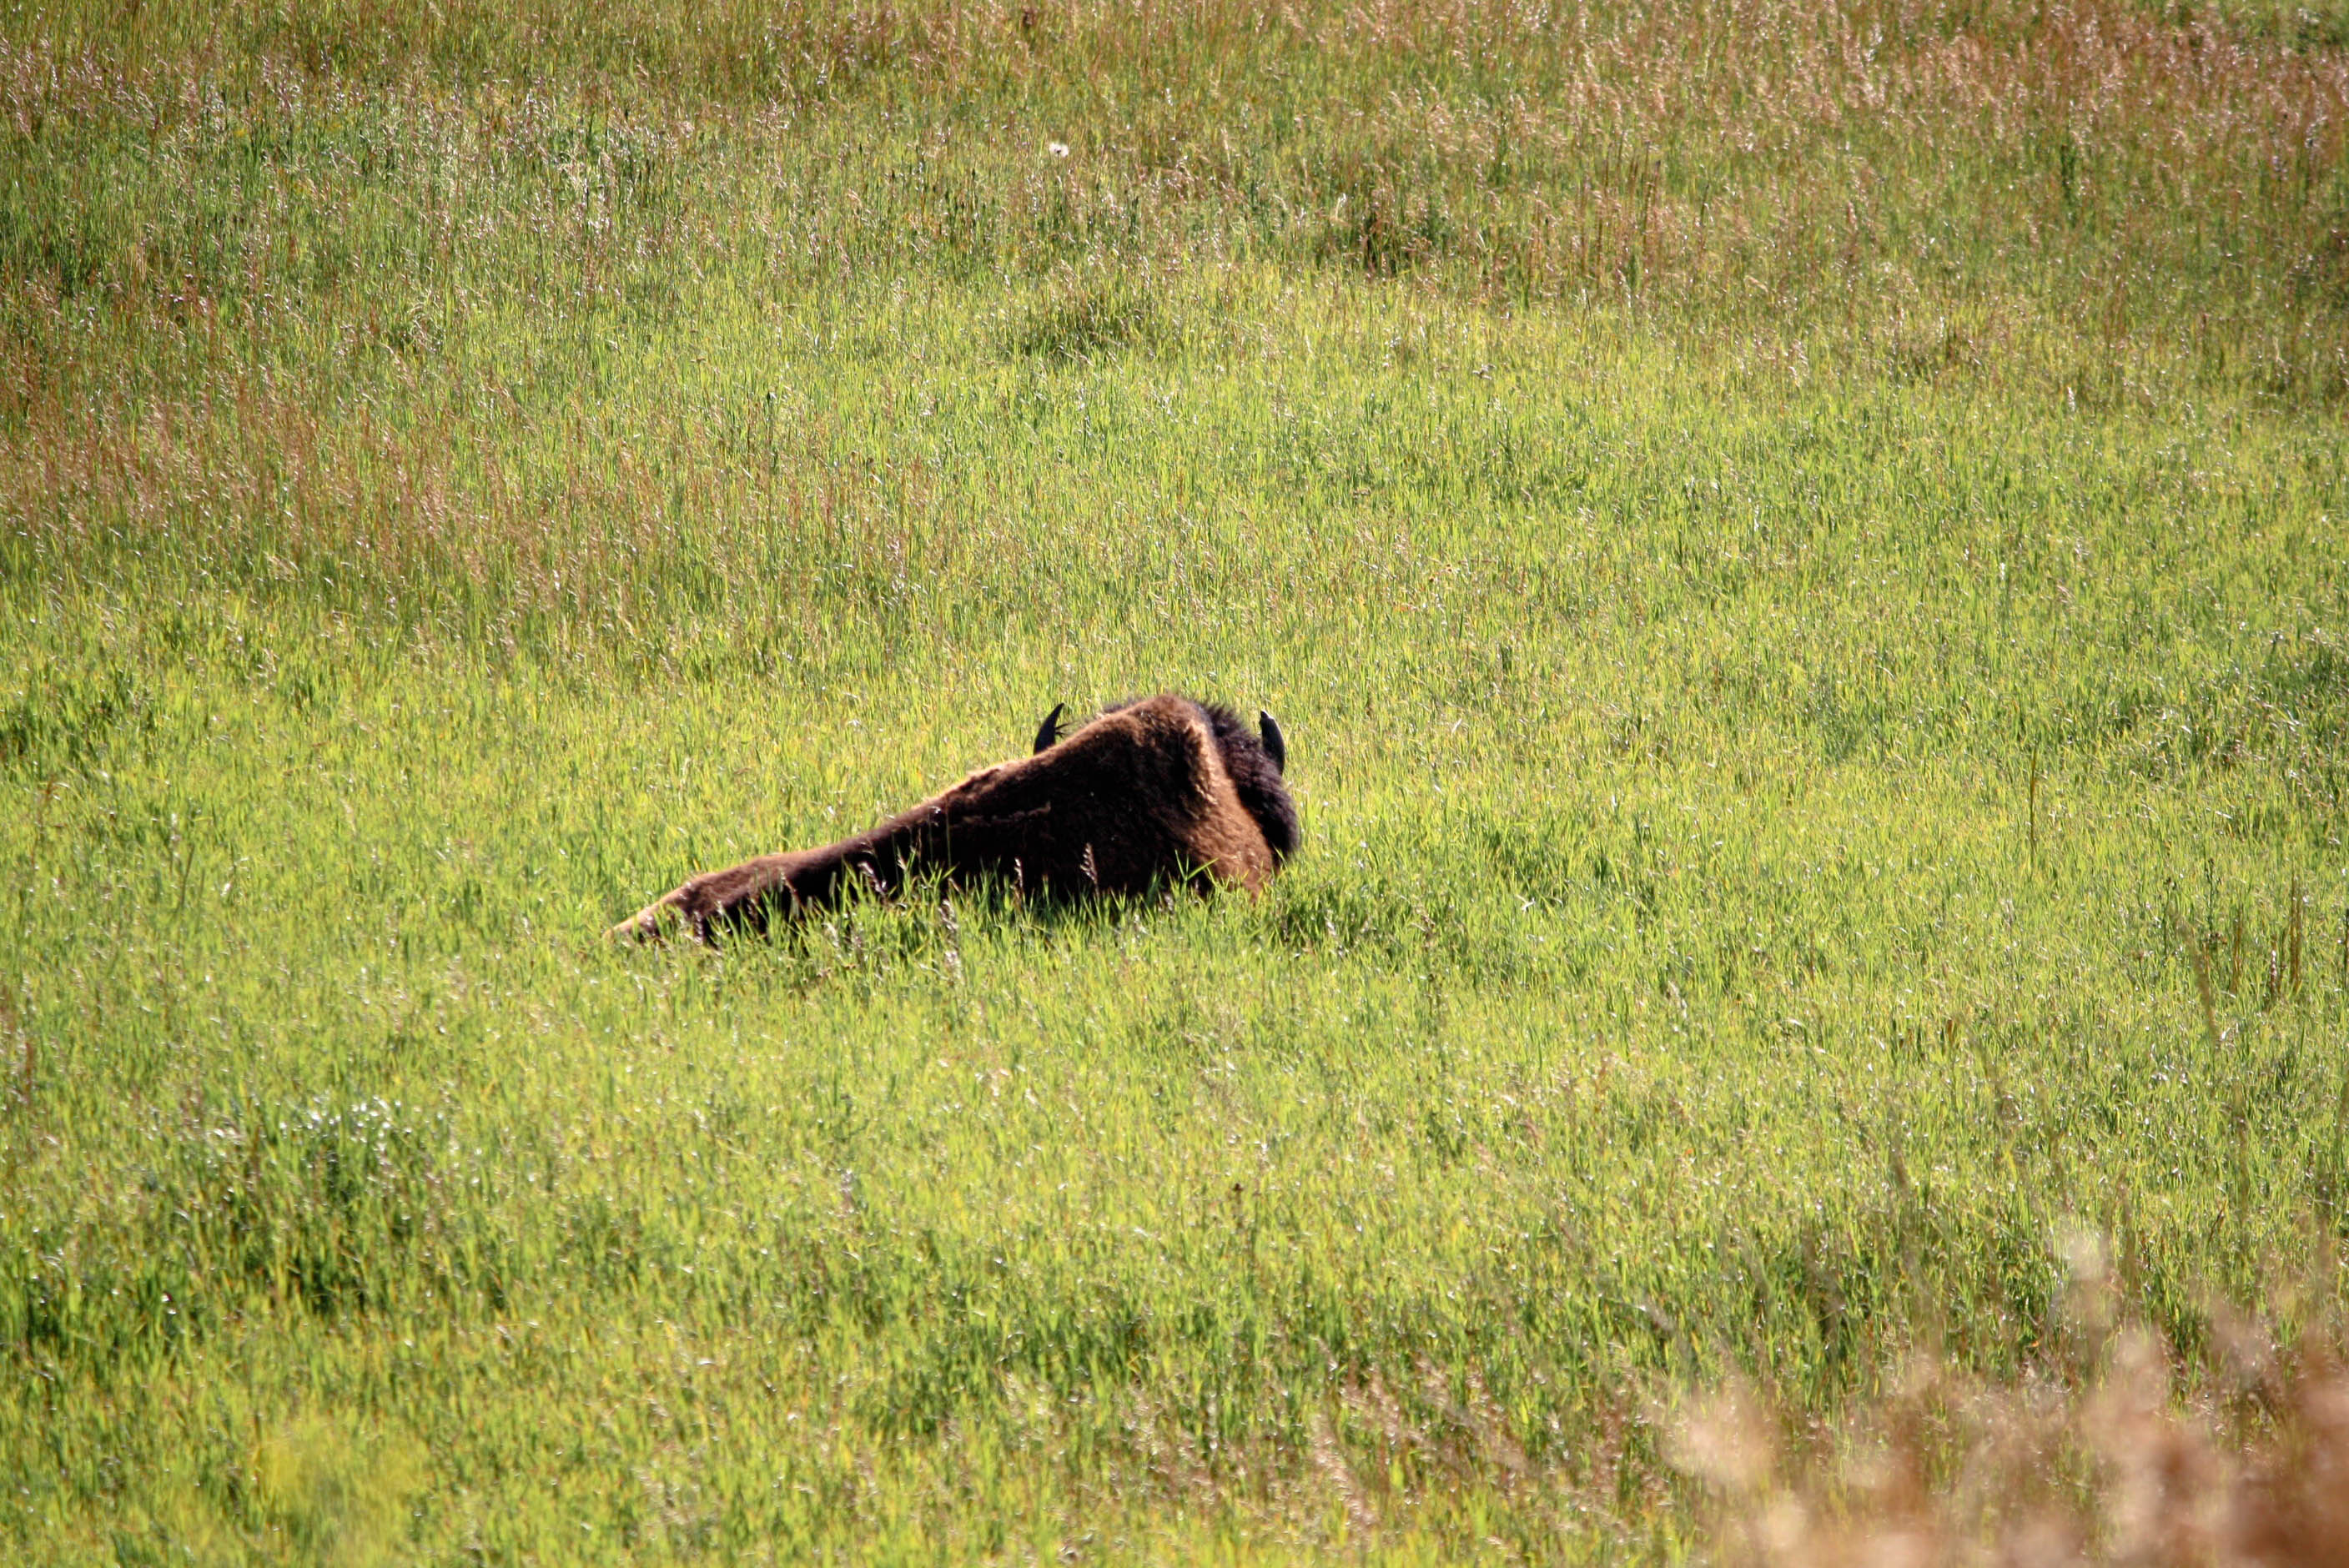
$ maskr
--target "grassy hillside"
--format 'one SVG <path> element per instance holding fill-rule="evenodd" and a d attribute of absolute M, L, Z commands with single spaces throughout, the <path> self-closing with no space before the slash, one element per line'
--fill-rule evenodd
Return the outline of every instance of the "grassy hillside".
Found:
<path fill-rule="evenodd" d="M 1683 1440 L 1692 1399 L 1734 1386 L 1794 1453 L 1824 1453 L 1930 1362 L 1956 1387 L 2076 1393 L 2129 1364 L 2234 1444 L 2273 1431 L 2293 1372 L 2337 1348 L 2349 1177 L 2349 32 L 2332 13 L 2264 6 L 1169 5 L 188 5 L 153 0 L 0 18 L 0 1555 L 36 1562 L 1675 1558 L 1709 1538 L 1718 1471 Z M 722 953 L 609 951 L 595 934 L 693 869 L 845 832 L 1021 744 L 1044 711 L 1168 686 L 1272 708 L 1288 731 L 1309 846 L 1268 896 L 1052 913 L 983 893 L 870 909 Z M 2110 1546 L 2096 1456 L 2069 1448 L 2036 1498 Z"/>

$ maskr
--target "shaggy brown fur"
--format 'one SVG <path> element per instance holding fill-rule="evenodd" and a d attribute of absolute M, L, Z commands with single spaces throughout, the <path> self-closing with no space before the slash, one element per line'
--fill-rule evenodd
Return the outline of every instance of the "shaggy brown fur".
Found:
<path fill-rule="evenodd" d="M 1278 727 L 1265 717 L 1262 741 L 1227 710 L 1169 694 L 1119 705 L 1057 740 L 1058 708 L 1039 731 L 1036 755 L 976 771 L 958 784 L 866 831 L 822 848 L 769 855 L 696 877 L 614 928 L 610 935 L 655 940 L 675 923 L 706 942 L 726 928 L 762 929 L 772 915 L 833 904 L 854 885 L 889 895 L 911 875 L 932 871 L 956 883 L 992 875 L 1045 895 L 1140 892 L 1163 881 L 1204 873 L 1214 881 L 1258 892 L 1298 844 L 1297 815 L 1281 777 L 1284 749 Z"/>

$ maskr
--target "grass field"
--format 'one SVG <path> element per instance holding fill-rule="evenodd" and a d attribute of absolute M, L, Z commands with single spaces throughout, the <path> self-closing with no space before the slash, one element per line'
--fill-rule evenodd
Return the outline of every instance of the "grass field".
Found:
<path fill-rule="evenodd" d="M 2349 1195 L 2349 13 L 2256 5 L 1318 4 L 408 5 L 148 0 L 0 18 L 0 1557 L 26 1563 L 1679 1559 L 1733 1538 L 1698 1413 L 1729 1388 L 1795 1463 L 1829 1467 L 1896 1407 L 1931 1415 L 1909 1448 L 1930 1484 L 1970 1472 L 1963 1398 L 2088 1400 L 2119 1365 L 2233 1451 L 2288 1430 L 2292 1381 L 2341 1350 Z M 982 893 L 874 908 L 722 952 L 609 950 L 595 934 L 694 869 L 843 834 L 1022 744 L 1042 712 L 1165 687 L 1271 708 L 1287 727 L 1308 846 L 1269 894 L 1056 913 Z M 2074 1442 L 1966 1530 L 2044 1508 L 2116 1553 L 2108 1460 Z"/>

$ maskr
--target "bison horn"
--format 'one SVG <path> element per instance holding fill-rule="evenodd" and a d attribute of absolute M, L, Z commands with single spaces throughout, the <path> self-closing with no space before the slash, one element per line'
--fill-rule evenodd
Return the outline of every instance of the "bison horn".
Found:
<path fill-rule="evenodd" d="M 1034 752 L 1040 753 L 1056 744 L 1061 738 L 1062 731 L 1061 718 L 1066 707 L 1065 702 L 1055 706 L 1040 725 L 1035 736 L 1033 748 Z"/>
<path fill-rule="evenodd" d="M 1284 737 L 1278 724 L 1268 712 L 1259 709 L 1258 721 L 1263 747 L 1278 771 L 1285 774 L 1286 750 Z"/>

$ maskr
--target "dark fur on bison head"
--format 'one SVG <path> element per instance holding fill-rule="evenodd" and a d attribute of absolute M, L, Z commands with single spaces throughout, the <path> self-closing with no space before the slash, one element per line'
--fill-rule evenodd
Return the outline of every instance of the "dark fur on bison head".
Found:
<path fill-rule="evenodd" d="M 925 871 L 957 885 L 993 877 L 1050 897 L 1133 893 L 1177 879 L 1259 891 L 1299 845 L 1299 820 L 1285 784 L 1286 742 L 1278 724 L 1263 713 L 1254 734 L 1228 709 L 1172 694 L 1116 704 L 1062 737 L 1060 706 L 1040 726 L 1032 756 L 976 771 L 957 785 L 861 834 L 820 848 L 770 855 L 696 877 L 614 928 L 612 934 L 650 940 L 678 925 L 705 941 L 725 928 L 761 929 L 774 915 L 831 906 L 856 887 L 888 895 Z"/>

